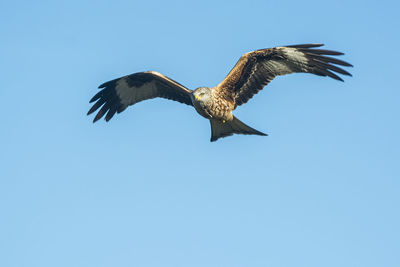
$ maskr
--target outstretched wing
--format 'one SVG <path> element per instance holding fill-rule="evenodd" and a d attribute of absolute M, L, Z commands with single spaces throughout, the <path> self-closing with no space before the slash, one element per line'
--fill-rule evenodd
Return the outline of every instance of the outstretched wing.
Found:
<path fill-rule="evenodd" d="M 245 103 L 250 99 L 273 79 L 277 76 L 282 75 L 299 72 L 310 73 L 322 76 L 328 76 L 337 80 L 344 81 L 334 72 L 350 76 L 352 74 L 334 65 L 339 65 L 348 67 L 352 67 L 352 65 L 344 61 L 325 55 L 330 55 L 334 56 L 343 55 L 343 53 L 329 50 L 317 49 L 312 48 L 323 46 L 323 44 L 303 44 L 301 45 L 295 45 L 258 50 L 247 53 L 242 56 L 234 67 L 223 81 L 215 88 L 220 95 L 224 96 L 228 99 L 235 102 L 235 107 Z"/>
<path fill-rule="evenodd" d="M 92 107 L 87 114 L 89 115 L 101 107 L 94 119 L 93 123 L 102 118 L 106 113 L 105 120 L 108 121 L 113 117 L 116 112 L 119 113 L 125 110 L 129 106 L 144 100 L 160 97 L 177 101 L 189 105 L 193 105 L 190 97 L 191 91 L 182 85 L 158 72 L 149 71 L 147 72 L 141 72 L 122 77 L 102 84 L 98 87 L 103 89 L 95 95 L 90 101 L 90 103 L 97 101 Z"/>

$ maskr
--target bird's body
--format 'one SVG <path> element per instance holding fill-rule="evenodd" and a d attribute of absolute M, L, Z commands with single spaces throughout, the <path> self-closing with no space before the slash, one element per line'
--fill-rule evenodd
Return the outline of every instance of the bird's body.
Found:
<path fill-rule="evenodd" d="M 202 116 L 208 119 L 213 119 L 231 121 L 233 118 L 232 111 L 234 110 L 234 106 L 232 102 L 227 100 L 219 94 L 215 87 L 211 88 L 204 87 L 200 87 L 192 92 L 192 101 L 193 105 L 198 113 Z"/>
<path fill-rule="evenodd" d="M 241 57 L 235 66 L 223 81 L 215 87 L 200 87 L 193 91 L 160 73 L 152 71 L 136 73 L 107 82 L 99 86 L 102 90 L 93 97 L 90 102 L 97 101 L 87 114 L 90 114 L 101 107 L 94 119 L 94 122 L 106 114 L 106 121 L 110 120 L 116 112 L 120 113 L 127 107 L 143 100 L 159 97 L 173 100 L 193 106 L 198 113 L 205 118 L 210 120 L 212 134 L 211 141 L 234 134 L 244 134 L 267 135 L 248 126 L 236 118 L 232 112 L 236 107 L 245 103 L 250 99 L 276 76 L 297 72 L 311 73 L 321 76 L 328 76 L 334 79 L 343 80 L 333 72 L 351 76 L 348 72 L 334 65 L 352 66 L 348 63 L 327 55 L 342 55 L 342 53 L 334 51 L 317 49 L 310 49 L 323 45 L 319 44 L 306 44 L 258 50 L 247 53 Z"/>

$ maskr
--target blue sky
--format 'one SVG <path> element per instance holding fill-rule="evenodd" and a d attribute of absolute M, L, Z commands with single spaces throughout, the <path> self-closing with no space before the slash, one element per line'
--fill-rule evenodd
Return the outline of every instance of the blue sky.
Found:
<path fill-rule="evenodd" d="M 0 266 L 97 266 L 186 266 L 262 266 L 297 267 L 378 266 L 393 267 L 400 265 L 400 181 L 399 153 L 400 147 L 398 64 L 400 60 L 399 5 L 396 1 L 260 1 L 216 2 L 212 1 L 4 1 L 0 3 L 1 112 L 0 151 Z M 92 117 L 87 117 L 88 101 L 96 92 L 99 84 L 124 75 L 145 70 L 156 70 L 193 89 L 202 86 L 214 86 L 222 80 L 243 53 L 256 49 L 310 42 L 325 42 L 326 48 L 345 52 L 343 59 L 353 64 L 352 77 L 345 77 L 345 83 L 306 74 L 298 74 L 277 78 L 247 104 L 235 111 L 236 117 L 258 130 L 268 133 L 268 137 L 238 135 L 210 143 L 209 123 L 188 106 L 161 99 L 143 102 L 114 117 L 108 124 L 102 120 L 92 125 Z"/>

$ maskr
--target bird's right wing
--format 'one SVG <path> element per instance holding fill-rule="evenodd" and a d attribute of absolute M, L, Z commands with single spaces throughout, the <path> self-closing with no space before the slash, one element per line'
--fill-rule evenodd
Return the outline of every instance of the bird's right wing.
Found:
<path fill-rule="evenodd" d="M 192 91 L 175 81 L 157 72 L 151 71 L 146 72 L 141 72 L 129 75 L 104 83 L 98 87 L 103 89 L 95 95 L 90 101 L 90 103 L 97 101 L 88 112 L 88 115 L 92 113 L 101 107 L 93 121 L 94 123 L 106 114 L 105 119 L 107 122 L 113 117 L 116 112 L 119 113 L 125 110 L 129 106 L 144 100 L 150 99 L 158 97 L 174 100 L 189 105 L 193 105 L 190 96 Z"/>

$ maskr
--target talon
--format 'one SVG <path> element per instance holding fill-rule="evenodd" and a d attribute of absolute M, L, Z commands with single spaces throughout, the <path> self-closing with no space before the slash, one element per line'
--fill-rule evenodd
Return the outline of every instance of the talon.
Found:
<path fill-rule="evenodd" d="M 222 119 L 222 123 L 225 123 L 227 121 L 223 120 Z"/>

